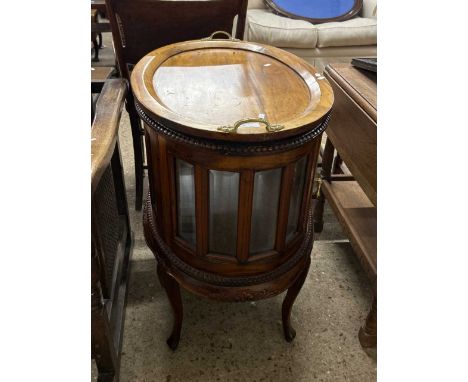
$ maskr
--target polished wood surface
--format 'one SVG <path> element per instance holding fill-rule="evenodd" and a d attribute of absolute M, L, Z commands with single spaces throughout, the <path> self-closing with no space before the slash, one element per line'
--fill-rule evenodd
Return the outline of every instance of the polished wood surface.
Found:
<path fill-rule="evenodd" d="M 329 80 L 335 95 L 335 109 L 327 134 L 332 141 L 334 146 L 368 197 L 375 206 L 377 205 L 377 123 L 376 94 L 377 90 L 376 77 L 374 73 L 366 73 L 349 65 L 332 64 L 326 67 L 324 74 Z"/>
<path fill-rule="evenodd" d="M 347 64 L 331 64 L 326 70 L 327 75 L 334 79 L 359 106 L 364 109 L 367 114 L 371 117 L 373 121 L 377 122 L 377 89 L 376 85 L 377 79 L 377 73 L 357 68 Z"/>
<path fill-rule="evenodd" d="M 312 126 L 321 122 L 323 118 L 330 110 L 333 103 L 333 94 L 327 80 L 310 65 L 292 54 L 270 46 L 245 42 L 225 40 L 203 41 L 199 40 L 175 44 L 158 49 L 146 55 L 134 68 L 131 79 L 132 88 L 138 101 L 148 114 L 173 122 L 181 132 L 214 139 L 244 141 L 278 139 L 304 132 Z M 270 123 L 284 125 L 283 129 L 273 133 L 267 133 L 263 125 L 256 123 L 240 126 L 236 134 L 228 134 L 218 131 L 219 126 L 231 125 L 242 118 L 266 118 Z"/>
<path fill-rule="evenodd" d="M 171 57 L 165 61 L 156 69 L 153 80 L 156 96 L 163 106 L 191 120 L 206 124 L 228 125 L 247 116 L 258 117 L 263 114 L 271 123 L 284 123 L 300 116 L 306 111 L 309 104 L 318 102 L 321 94 L 311 94 L 306 84 L 296 72 L 281 62 L 268 56 L 242 50 L 226 49 L 198 49 L 188 51 Z M 242 127 L 238 133 L 253 133 L 262 129 Z M 282 81 L 276 81 L 279 76 Z"/>

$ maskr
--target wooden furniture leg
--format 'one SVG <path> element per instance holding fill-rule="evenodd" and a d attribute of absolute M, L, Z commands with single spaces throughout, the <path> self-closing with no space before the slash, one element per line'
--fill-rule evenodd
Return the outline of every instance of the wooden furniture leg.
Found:
<path fill-rule="evenodd" d="M 360 328 L 359 335 L 359 339 L 360 343 L 363 348 L 373 348 L 377 346 L 377 298 L 374 294 L 372 305 L 367 317 L 364 326 Z"/>
<path fill-rule="evenodd" d="M 183 308 L 179 284 L 177 282 L 164 268 L 159 262 L 157 267 L 157 271 L 159 279 L 161 284 L 165 290 L 173 310 L 174 316 L 174 322 L 172 332 L 170 336 L 166 341 L 168 345 L 172 350 L 176 350 L 179 342 L 182 324 L 183 316 Z"/>
<path fill-rule="evenodd" d="M 140 118 L 138 115 L 134 105 L 133 97 L 130 95 L 127 100 L 126 107 L 129 116 L 132 134 L 135 164 L 135 184 L 136 188 L 135 201 L 135 210 L 140 211 L 142 207 L 143 193 L 144 162 L 143 142 L 143 138 Z"/>
<path fill-rule="evenodd" d="M 335 149 L 330 139 L 327 137 L 325 146 L 324 151 L 322 157 L 322 166 L 320 175 L 322 179 L 330 176 L 333 163 L 334 153 Z M 323 216 L 325 200 L 323 192 L 319 195 L 318 200 L 314 214 L 314 232 L 322 232 L 323 228 Z"/>
<path fill-rule="evenodd" d="M 337 154 L 334 160 L 333 165 L 332 174 L 343 174 L 342 168 L 341 167 L 343 163 L 343 161 L 339 153 L 337 151 Z"/>
<path fill-rule="evenodd" d="M 92 40 L 94 52 L 94 58 L 91 60 L 94 62 L 99 62 L 99 45 L 97 39 L 97 35 L 93 35 L 95 36 L 92 36 Z"/>
<path fill-rule="evenodd" d="M 305 268 L 288 290 L 285 298 L 282 305 L 282 316 L 283 330 L 285 338 L 287 342 L 291 342 L 295 338 L 296 334 L 295 329 L 291 326 L 290 319 L 292 307 L 307 277 L 310 265 L 310 259 L 309 257 Z"/>

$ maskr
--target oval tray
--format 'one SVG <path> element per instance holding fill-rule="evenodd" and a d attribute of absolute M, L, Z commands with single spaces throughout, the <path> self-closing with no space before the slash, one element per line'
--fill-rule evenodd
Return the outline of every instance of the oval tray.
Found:
<path fill-rule="evenodd" d="M 195 40 L 169 45 L 149 53 L 138 62 L 132 73 L 131 84 L 137 105 L 146 115 L 169 128 L 188 135 L 214 139 L 237 141 L 259 141 L 279 139 L 303 133 L 320 125 L 331 109 L 333 102 L 333 92 L 327 80 L 308 63 L 294 55 L 274 47 L 231 39 L 227 40 Z M 246 119 L 262 119 L 271 123 L 271 129 L 260 121 L 248 121 L 239 124 L 236 131 L 231 130 L 236 123 Z"/>

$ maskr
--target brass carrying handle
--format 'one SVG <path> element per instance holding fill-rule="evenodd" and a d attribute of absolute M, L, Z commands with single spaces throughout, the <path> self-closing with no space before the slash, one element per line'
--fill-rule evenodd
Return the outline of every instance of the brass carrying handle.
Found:
<path fill-rule="evenodd" d="M 228 37 L 228 40 L 235 41 L 239 41 L 241 40 L 232 37 L 231 34 L 225 31 L 215 31 L 208 37 L 200 39 L 203 41 L 214 40 L 227 40 L 225 39 L 215 39 L 214 36 L 218 34 L 222 34 Z"/>
<path fill-rule="evenodd" d="M 262 118 L 246 118 L 248 119 L 243 119 L 239 120 L 236 122 L 231 126 L 222 126 L 218 127 L 218 131 L 220 131 L 226 133 L 236 133 L 238 128 L 242 125 L 246 123 L 249 123 L 256 122 L 265 124 L 266 130 L 269 132 L 276 132 L 283 129 L 285 127 L 282 125 L 273 125 L 269 123 L 266 119 Z"/>
<path fill-rule="evenodd" d="M 314 180 L 317 184 L 317 188 L 315 197 L 318 199 L 321 195 L 321 189 L 323 181 L 321 176 L 319 174 L 319 177 L 318 177 Z"/>

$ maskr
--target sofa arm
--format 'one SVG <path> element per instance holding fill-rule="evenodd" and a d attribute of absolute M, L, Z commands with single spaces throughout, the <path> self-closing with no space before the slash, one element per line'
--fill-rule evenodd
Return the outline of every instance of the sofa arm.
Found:
<path fill-rule="evenodd" d="M 362 15 L 362 17 L 369 18 L 376 18 L 377 16 L 377 0 L 363 0 Z"/>
<path fill-rule="evenodd" d="M 268 8 L 264 1 L 265 0 L 248 0 L 248 9 L 266 9 Z"/>

